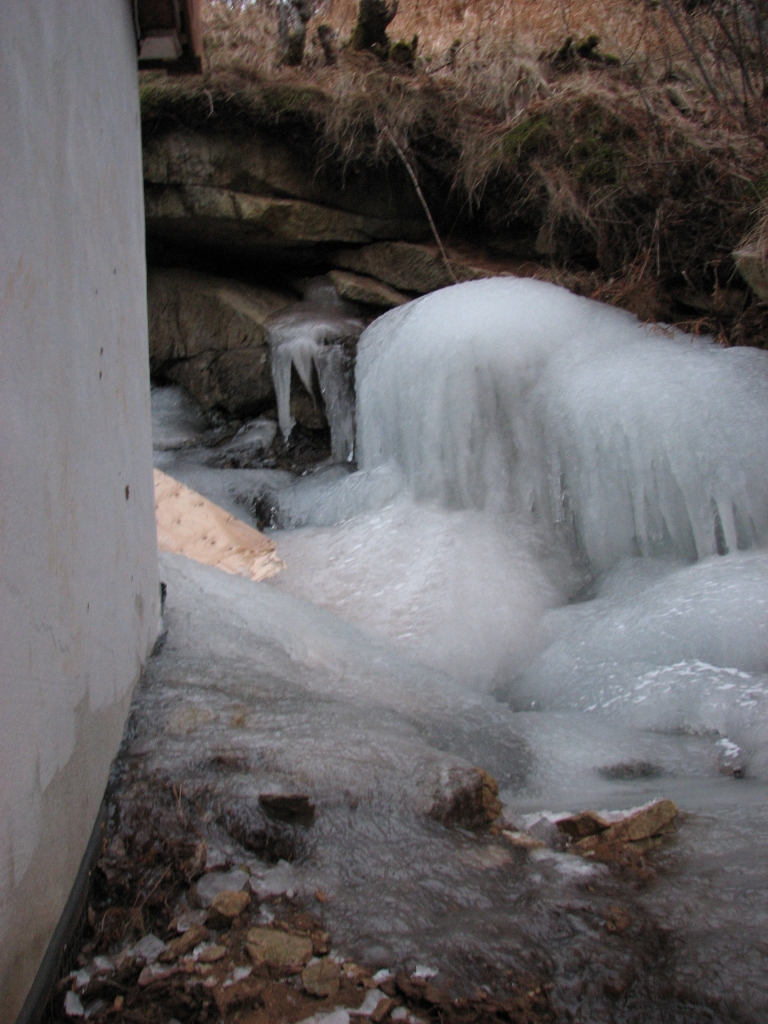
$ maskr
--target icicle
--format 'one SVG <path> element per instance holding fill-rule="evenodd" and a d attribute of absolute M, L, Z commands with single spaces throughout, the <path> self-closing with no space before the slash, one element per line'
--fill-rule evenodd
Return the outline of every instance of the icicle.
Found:
<path fill-rule="evenodd" d="M 351 380 L 351 359 L 341 339 L 357 338 L 363 328 L 363 322 L 347 313 L 332 290 L 318 286 L 308 292 L 312 301 L 299 303 L 271 317 L 267 325 L 267 333 L 272 352 L 272 372 L 277 401 L 279 427 L 286 441 L 295 425 L 290 409 L 291 369 L 295 368 L 306 390 L 315 401 L 322 398 L 331 432 L 332 456 L 335 461 L 350 462 L 354 454 L 354 397 Z M 314 376 L 316 371 L 321 395 L 315 395 Z"/>

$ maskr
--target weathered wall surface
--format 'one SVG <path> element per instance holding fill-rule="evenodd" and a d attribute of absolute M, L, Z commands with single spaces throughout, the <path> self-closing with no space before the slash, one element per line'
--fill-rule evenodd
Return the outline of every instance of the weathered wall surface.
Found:
<path fill-rule="evenodd" d="M 3 0 L 0 13 L 0 343 L 0 1023 L 14 1021 L 64 905 L 86 845 L 122 733 L 131 693 L 155 637 L 158 617 L 158 587 L 152 489 L 141 162 L 135 43 L 128 0 Z"/>

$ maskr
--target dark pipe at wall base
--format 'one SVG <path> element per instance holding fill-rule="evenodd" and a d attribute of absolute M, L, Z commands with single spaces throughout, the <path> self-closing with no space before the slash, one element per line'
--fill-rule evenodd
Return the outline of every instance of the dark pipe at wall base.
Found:
<path fill-rule="evenodd" d="M 40 966 L 17 1019 L 16 1024 L 44 1024 L 59 1019 L 52 1004 L 56 983 L 62 975 L 71 968 L 80 945 L 86 917 L 87 901 L 90 879 L 102 845 L 106 822 L 106 801 L 102 799 L 94 827 L 67 902 L 41 962 Z"/>

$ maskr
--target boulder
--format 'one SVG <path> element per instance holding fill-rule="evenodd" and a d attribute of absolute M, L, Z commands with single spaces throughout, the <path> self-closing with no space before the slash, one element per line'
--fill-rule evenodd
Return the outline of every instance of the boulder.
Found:
<path fill-rule="evenodd" d="M 409 301 L 409 297 L 381 282 L 370 277 L 342 270 L 331 270 L 328 276 L 333 283 L 340 297 L 350 301 L 388 309 L 404 304 Z"/>
<path fill-rule="evenodd" d="M 173 269 L 150 269 L 148 277 L 150 371 L 180 383 L 206 410 L 217 406 L 236 416 L 246 416 L 274 404 L 269 348 L 264 327 L 265 319 L 292 301 L 289 295 L 189 271 Z"/>
<path fill-rule="evenodd" d="M 416 244 L 406 241 L 382 241 L 354 250 L 343 250 L 334 254 L 333 261 L 336 267 L 375 278 L 395 288 L 419 294 L 424 294 L 461 281 L 475 280 L 504 273 L 505 269 L 489 265 L 478 265 L 456 252 L 448 251 L 450 271 L 437 245 Z"/>

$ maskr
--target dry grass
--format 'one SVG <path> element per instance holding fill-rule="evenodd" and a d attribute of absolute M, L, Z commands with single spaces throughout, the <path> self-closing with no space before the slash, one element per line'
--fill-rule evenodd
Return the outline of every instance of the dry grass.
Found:
<path fill-rule="evenodd" d="M 574 286 L 652 318 L 686 320 L 733 340 L 762 343 L 765 316 L 749 298 L 721 300 L 735 282 L 731 252 L 755 222 L 757 207 L 768 189 L 760 55 L 729 52 L 711 4 L 706 9 L 671 7 L 672 0 L 445 0 L 403 0 L 388 33 L 393 40 L 419 36 L 418 59 L 411 70 L 345 48 L 354 25 L 358 0 L 319 0 L 308 28 L 305 61 L 298 69 L 279 65 L 275 0 L 208 0 L 204 7 L 206 70 L 203 82 L 148 79 L 143 92 L 145 127 L 151 131 L 182 122 L 211 129 L 259 124 L 296 134 L 328 163 L 393 161 L 401 151 L 413 166 L 442 231 L 474 232 L 486 239 L 537 234 L 539 250 Z M 577 41 L 594 32 L 602 37 L 597 52 L 609 59 L 552 58 L 569 37 Z M 337 60 L 329 66 L 315 35 L 320 24 L 332 26 Z"/>

